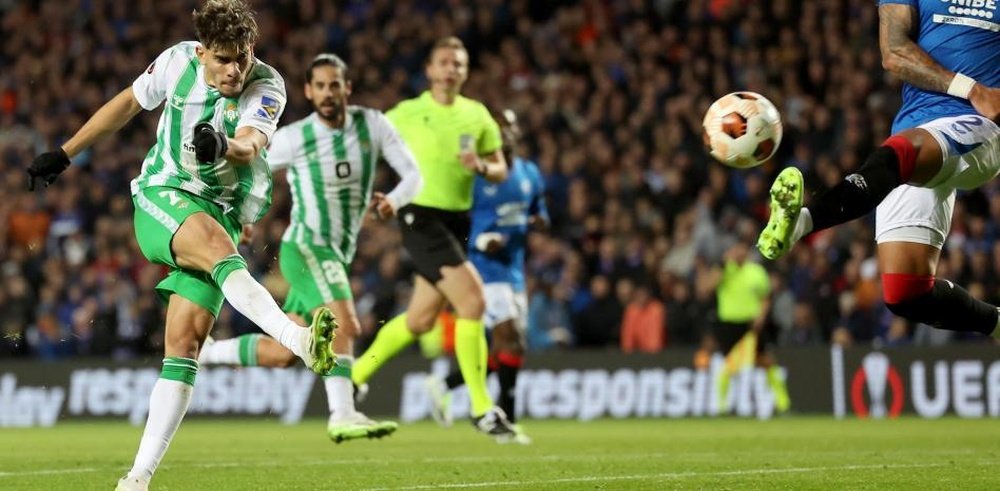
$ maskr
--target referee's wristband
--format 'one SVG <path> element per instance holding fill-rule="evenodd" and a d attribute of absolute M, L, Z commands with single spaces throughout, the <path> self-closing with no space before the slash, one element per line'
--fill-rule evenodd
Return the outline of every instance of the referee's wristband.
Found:
<path fill-rule="evenodd" d="M 949 85 L 947 92 L 950 95 L 964 99 L 968 99 L 970 93 L 973 87 L 976 83 L 976 81 L 970 77 L 960 73 L 956 73 Z"/>

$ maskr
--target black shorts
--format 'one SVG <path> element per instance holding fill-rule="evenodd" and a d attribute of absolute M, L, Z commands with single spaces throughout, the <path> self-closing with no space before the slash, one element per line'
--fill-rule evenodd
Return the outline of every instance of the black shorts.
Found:
<path fill-rule="evenodd" d="M 457 212 L 410 204 L 403 207 L 398 211 L 403 244 L 410 255 L 417 273 L 435 285 L 442 277 L 440 269 L 445 266 L 457 266 L 466 261 L 465 251 L 470 230 L 470 220 L 468 212 L 463 211 Z"/>
<path fill-rule="evenodd" d="M 728 355 L 732 349 L 743 337 L 750 330 L 751 322 L 735 323 L 718 321 L 714 330 L 713 334 L 718 346 L 719 351 L 724 355 Z M 767 348 L 775 343 L 776 336 L 772 325 L 768 324 L 762 330 L 759 334 L 756 349 L 756 354 L 761 354 L 765 352 Z"/>

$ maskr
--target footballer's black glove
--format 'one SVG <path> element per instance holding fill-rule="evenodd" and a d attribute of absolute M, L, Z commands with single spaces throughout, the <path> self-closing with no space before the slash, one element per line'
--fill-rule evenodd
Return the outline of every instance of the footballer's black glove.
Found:
<path fill-rule="evenodd" d="M 210 123 L 204 122 L 198 124 L 195 128 L 192 142 L 195 148 L 195 153 L 196 157 L 199 162 L 215 162 L 226 154 L 228 147 L 228 141 L 225 134 L 214 129 Z"/>
<path fill-rule="evenodd" d="M 39 155 L 33 160 L 27 171 L 29 176 L 28 187 L 28 191 L 34 191 L 36 184 L 36 180 L 41 180 L 45 187 L 53 183 L 59 174 L 65 170 L 70 164 L 70 160 L 63 149 L 59 148 Z"/>

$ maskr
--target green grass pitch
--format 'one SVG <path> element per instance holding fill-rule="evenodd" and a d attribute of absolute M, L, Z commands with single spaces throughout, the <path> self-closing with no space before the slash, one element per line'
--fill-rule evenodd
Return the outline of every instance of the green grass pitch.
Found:
<path fill-rule="evenodd" d="M 284 426 L 272 420 L 190 420 L 182 425 L 150 488 L 162 490 L 271 490 L 540 489 L 544 490 L 643 489 L 938 489 L 963 490 L 1000 488 L 1000 424 L 992 420 L 946 420 L 836 421 L 829 418 L 791 418 L 763 421 L 724 418 L 712 420 L 608 420 L 585 423 L 569 421 L 527 421 L 525 427 L 536 442 L 530 446 L 496 445 L 464 423 L 444 430 L 429 423 L 402 426 L 398 434 L 383 440 L 357 441 L 336 445 L 325 439 L 324 421 L 310 420 L 296 426 Z M 141 430 L 118 422 L 65 423 L 50 429 L 0 429 L 0 490 L 35 489 L 110 490 L 131 464 Z"/>

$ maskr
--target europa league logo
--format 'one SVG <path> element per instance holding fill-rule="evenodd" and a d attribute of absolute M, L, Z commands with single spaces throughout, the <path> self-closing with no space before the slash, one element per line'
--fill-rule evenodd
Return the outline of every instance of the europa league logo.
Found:
<path fill-rule="evenodd" d="M 851 386 L 851 399 L 852 407 L 856 415 L 861 418 L 871 417 L 878 419 L 897 416 L 901 413 L 903 405 L 903 391 L 901 379 L 895 368 L 890 363 L 888 356 L 879 352 L 873 352 L 865 356 L 861 362 L 861 366 L 855 374 Z M 892 406 L 887 408 L 887 388 L 892 392 Z M 864 388 L 867 384 L 868 404 L 864 401 Z"/>

